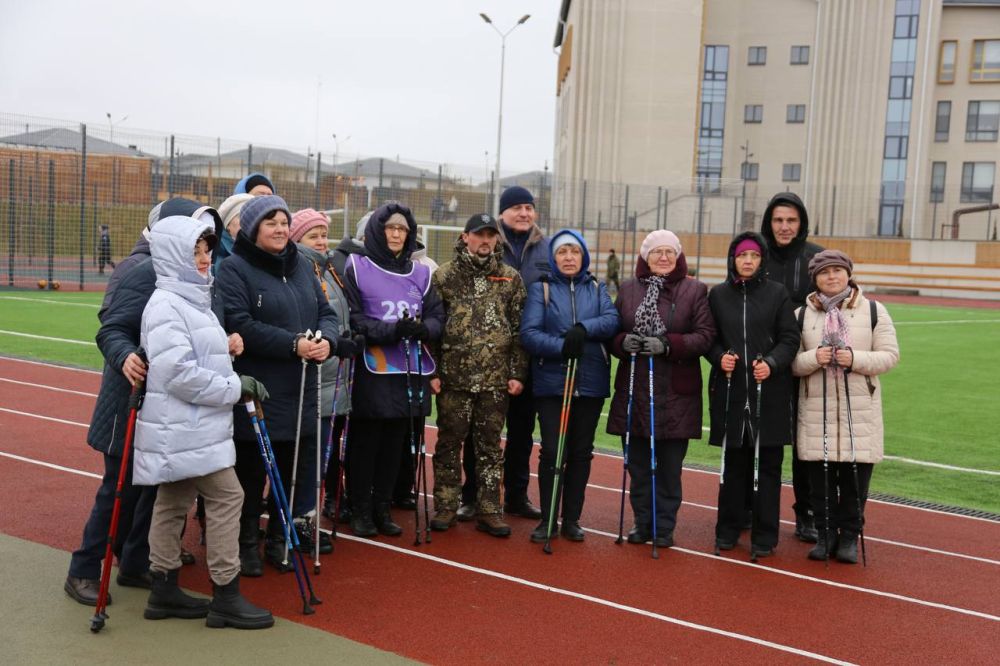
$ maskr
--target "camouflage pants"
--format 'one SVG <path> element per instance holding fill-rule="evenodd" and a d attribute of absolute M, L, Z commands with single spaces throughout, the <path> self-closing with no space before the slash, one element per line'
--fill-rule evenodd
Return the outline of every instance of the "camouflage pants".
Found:
<path fill-rule="evenodd" d="M 507 410 L 508 394 L 503 390 L 480 392 L 452 391 L 444 390 L 437 397 L 437 411 L 438 437 L 433 459 L 435 508 L 458 510 L 461 496 L 462 471 L 460 457 L 464 441 L 471 431 L 476 460 L 475 464 L 477 483 L 477 514 L 499 514 L 501 510 L 499 489 L 502 469 L 502 454 L 500 438 Z"/>

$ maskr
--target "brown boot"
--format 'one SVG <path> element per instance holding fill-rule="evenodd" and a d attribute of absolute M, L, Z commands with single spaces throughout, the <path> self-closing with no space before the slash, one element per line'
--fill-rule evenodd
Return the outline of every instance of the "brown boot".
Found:
<path fill-rule="evenodd" d="M 477 516 L 476 529 L 487 533 L 496 537 L 509 537 L 511 533 L 511 527 L 502 520 L 499 514 L 481 514 Z"/>
<path fill-rule="evenodd" d="M 433 517 L 430 521 L 430 528 L 435 531 L 447 531 L 457 520 L 457 513 L 455 510 L 447 509 L 438 509 Z"/>

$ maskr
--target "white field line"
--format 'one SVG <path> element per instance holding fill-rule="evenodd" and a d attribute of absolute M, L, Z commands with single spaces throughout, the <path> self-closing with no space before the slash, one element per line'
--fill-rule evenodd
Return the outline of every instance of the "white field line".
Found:
<path fill-rule="evenodd" d="M 957 319 L 955 320 L 938 320 L 916 321 L 893 321 L 894 326 L 898 326 L 902 325 L 907 326 L 934 325 L 963 324 L 973 324 L 986 323 L 993 324 L 1000 323 L 1000 319 Z"/>
<path fill-rule="evenodd" d="M 10 296 L 0 296 L 0 300 L 5 300 L 54 304 L 70 306 L 83 307 L 95 309 L 99 309 L 101 305 L 86 303 L 78 303 L 53 299 L 33 298 Z"/>
<path fill-rule="evenodd" d="M 77 426 L 85 428 L 89 428 L 89 424 L 72 421 L 26 412 L 0 407 L 0 412 L 4 412 L 22 416 L 40 419 L 63 424 Z"/>
<path fill-rule="evenodd" d="M 776 574 L 849 590 L 921 605 L 1000 622 L 1000 617 L 981 612 L 915 598 L 893 593 L 841 583 L 743 561 L 730 558 L 715 556 L 711 554 L 675 546 L 672 550 L 701 557 L 709 557 L 716 561 L 758 568 Z M 511 577 L 501 573 L 484 570 L 451 561 L 424 555 L 416 552 L 364 538 L 360 538 L 338 532 L 338 536 L 362 543 L 388 548 L 400 552 L 428 558 L 432 560 L 475 571 L 516 582 L 573 596 L 579 594 L 571 591 L 560 590 L 522 579 Z M 59 470 L 86 475 L 90 473 L 63 467 L 49 463 L 0 451 L 0 455 L 9 457 L 25 462 L 44 466 Z M 3 411 L 79 425 L 71 422 L 0 408 Z M 616 540 L 617 535 L 590 528 L 584 530 Z M 682 624 L 707 631 L 716 632 L 723 631 L 699 625 Z M 681 624 L 685 621 L 664 616 L 656 618 L 666 621 Z M 614 602 L 594 599 L 596 603 L 603 603 L 612 607 L 619 607 Z M 747 636 L 740 640 L 758 641 Z M 639 609 L 633 610 L 642 614 L 648 613 Z M 586 598 L 585 594 L 579 598 Z M 733 635 L 737 638 L 741 635 Z M 727 631 L 724 635 L 729 635 Z"/>
<path fill-rule="evenodd" d="M 886 455 L 883 457 L 887 460 L 943 469 L 951 471 L 957 471 L 961 472 L 1000 476 L 1000 471 L 986 470 L 971 468 L 961 467 L 931 462 L 916 460 L 908 458 L 895 456 Z"/>
<path fill-rule="evenodd" d="M 81 345 L 96 347 L 97 346 L 95 342 L 85 341 L 63 338 L 38 335 L 13 331 L 4 330 L 0 330 L 0 334 L 41 340 L 58 342 Z"/>
<path fill-rule="evenodd" d="M 21 381 L 2 377 L 0 377 L 0 382 L 6 382 L 19 385 L 59 392 L 72 394 L 87 397 L 96 398 L 98 394 L 73 390 L 47 385 Z"/>
<path fill-rule="evenodd" d="M 96 375 L 100 376 L 102 373 L 99 371 L 56 364 L 41 361 L 18 358 L 0 355 L 0 361 L 14 362 L 51 368 L 55 369 Z"/>

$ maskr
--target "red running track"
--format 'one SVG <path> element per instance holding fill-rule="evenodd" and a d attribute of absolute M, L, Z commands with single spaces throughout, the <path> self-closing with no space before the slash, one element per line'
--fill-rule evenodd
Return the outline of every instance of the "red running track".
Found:
<path fill-rule="evenodd" d="M 318 595 L 326 600 L 314 616 L 302 617 L 293 580 L 269 570 L 263 578 L 244 580 L 243 591 L 278 615 L 412 658 L 433 663 L 506 662 L 731 662 L 798 663 L 808 659 L 858 663 L 994 663 L 1000 640 L 1000 560 L 994 559 L 1000 523 L 875 502 L 867 508 L 869 567 L 811 562 L 804 557 L 809 547 L 792 536 L 790 489 L 785 489 L 786 518 L 777 555 L 751 566 L 745 544 L 723 557 L 711 556 L 717 476 L 689 469 L 684 473 L 685 497 L 675 537 L 677 545 L 652 561 L 649 546 L 616 545 L 621 476 L 621 458 L 596 456 L 583 521 L 590 532 L 582 545 L 554 539 L 552 557 L 526 539 L 534 523 L 512 517 L 514 536 L 509 540 L 495 540 L 464 524 L 414 549 L 412 512 L 397 512 L 396 518 L 407 530 L 402 538 L 373 541 L 340 536 L 335 554 L 323 558 L 323 574 L 314 577 Z M 93 373 L 0 358 L 0 481 L 9 494 L 26 500 L 9 504 L 0 520 L 0 532 L 70 551 L 77 545 L 102 466 L 99 456 L 83 441 L 101 377 Z M 184 573 L 184 584 L 206 593 L 210 590 L 194 523 L 186 543 L 200 563 Z M 50 581 L 55 595 L 62 581 Z"/>

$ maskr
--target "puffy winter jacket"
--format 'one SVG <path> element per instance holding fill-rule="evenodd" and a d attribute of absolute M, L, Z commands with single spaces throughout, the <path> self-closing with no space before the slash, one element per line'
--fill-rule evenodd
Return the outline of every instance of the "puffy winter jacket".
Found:
<path fill-rule="evenodd" d="M 554 235 L 549 244 L 549 255 L 551 278 L 541 280 L 530 286 L 521 322 L 521 344 L 531 356 L 533 394 L 538 397 L 563 395 L 567 365 L 561 356 L 565 334 L 577 323 L 581 323 L 587 332 L 583 355 L 577 364 L 575 396 L 607 398 L 610 394 L 610 359 L 605 345 L 619 330 L 619 317 L 604 285 L 588 272 L 590 257 L 585 241 L 576 231 L 563 230 Z M 558 271 L 552 258 L 551 246 L 562 234 L 569 234 L 578 240 L 583 248 L 583 259 L 580 272 L 573 279 L 567 278 Z M 548 288 L 548 298 L 546 303 L 546 284 Z"/>
<path fill-rule="evenodd" d="M 788 446 L 793 442 L 791 364 L 799 344 L 799 333 L 787 292 L 783 286 L 766 278 L 768 255 L 764 240 L 758 233 L 744 232 L 734 237 L 728 252 L 728 279 L 709 292 L 709 304 L 716 326 L 717 336 L 707 357 L 713 367 L 709 380 L 711 428 L 709 444 L 721 445 L 725 433 L 727 447 L 743 446 L 745 428 L 756 429 L 757 385 L 752 374 L 752 364 L 759 353 L 770 367 L 772 373 L 761 385 L 760 443 L 764 447 Z M 738 279 L 732 252 L 739 243 L 748 237 L 753 239 L 762 247 L 762 263 L 756 274 L 746 282 Z M 726 377 L 720 366 L 721 356 L 730 348 L 739 356 L 728 392 Z M 728 411 L 725 405 L 729 395 Z"/>
<path fill-rule="evenodd" d="M 809 220 L 807 210 L 799 197 L 792 192 L 781 192 L 774 196 L 769 203 L 762 218 L 761 233 L 767 242 L 769 249 L 767 275 L 768 279 L 781 283 L 786 287 L 793 307 L 801 306 L 813 287 L 808 271 L 809 260 L 817 253 L 823 250 L 821 246 L 807 241 L 809 233 Z M 798 234 L 787 246 L 779 247 L 775 239 L 771 224 L 773 211 L 776 206 L 788 206 L 797 208 L 801 225 Z"/>
<path fill-rule="evenodd" d="M 654 412 L 656 416 L 656 436 L 662 439 L 700 439 L 702 435 L 702 385 L 700 357 L 708 352 L 716 334 L 715 325 L 708 304 L 708 291 L 705 284 L 687 276 L 686 256 L 682 253 L 659 293 L 657 309 L 667 330 L 665 335 L 670 348 L 668 356 L 654 355 Z M 621 435 L 626 434 L 630 355 L 622 350 L 622 343 L 626 334 L 634 331 L 636 313 L 646 294 L 647 287 L 641 280 L 651 275 L 648 263 L 639 256 L 636 265 L 636 277 L 622 283 L 615 305 L 621 317 L 623 331 L 616 335 L 611 346 L 613 353 L 621 359 L 615 376 L 615 393 L 610 408 L 607 433 Z M 632 435 L 649 437 L 649 400 L 648 357 L 637 354 L 633 388 Z"/>
<path fill-rule="evenodd" d="M 211 309 L 211 276 L 201 276 L 194 267 L 193 252 L 199 236 L 213 228 L 185 217 L 169 217 L 159 222 L 151 232 L 152 261 L 157 274 L 156 289 L 149 300 L 142 317 L 141 341 L 148 358 L 145 401 L 137 419 L 132 482 L 137 485 L 157 485 L 206 475 L 235 465 L 235 450 L 232 438 L 232 405 L 240 399 L 241 387 L 239 378 L 232 370 L 226 334 Z"/>
<path fill-rule="evenodd" d="M 847 396 L 845 392 L 849 390 L 856 460 L 862 463 L 877 463 L 883 459 L 883 435 L 882 394 L 878 376 L 887 372 L 899 362 L 899 350 L 894 327 L 886 308 L 876 302 L 877 324 L 872 329 L 870 301 L 862 294 L 861 289 L 855 286 L 854 293 L 842 303 L 842 311 L 848 324 L 854 361 L 849 373 L 837 372 L 836 379 L 828 373 L 826 405 L 829 461 L 851 462 L 851 443 L 847 415 Z M 792 366 L 795 376 L 802 377 L 799 388 L 797 449 L 800 459 L 812 461 L 823 460 L 823 369 L 816 360 L 816 350 L 822 341 L 825 315 L 814 292 L 806 299 L 801 344 Z"/>
<path fill-rule="evenodd" d="M 216 291 L 224 306 L 226 331 L 240 333 L 244 342 L 244 352 L 233 364 L 238 373 L 251 375 L 265 384 L 270 395 L 264 406 L 266 423 L 272 441 L 294 441 L 303 363 L 293 350 L 296 335 L 321 329 L 325 338 L 333 340 L 338 336 L 337 322 L 308 261 L 300 256 L 294 243 L 289 242 L 280 254 L 272 254 L 258 247 L 240 230 L 234 245 L 234 253 L 219 265 L 216 280 Z M 316 416 L 316 365 L 306 363 L 306 387 L 302 411 L 302 438 L 315 437 Z M 236 440 L 254 442 L 255 437 L 245 409 L 237 405 L 234 415 Z"/>
<path fill-rule="evenodd" d="M 518 243 L 521 248 L 520 252 L 516 251 L 515 244 L 511 242 L 514 238 L 515 232 L 501 222 L 500 227 L 501 244 L 503 249 L 503 261 L 520 273 L 526 289 L 543 277 L 550 275 L 552 269 L 549 259 L 549 243 L 537 225 L 533 225 L 531 229 L 522 240 L 523 246 Z"/>

